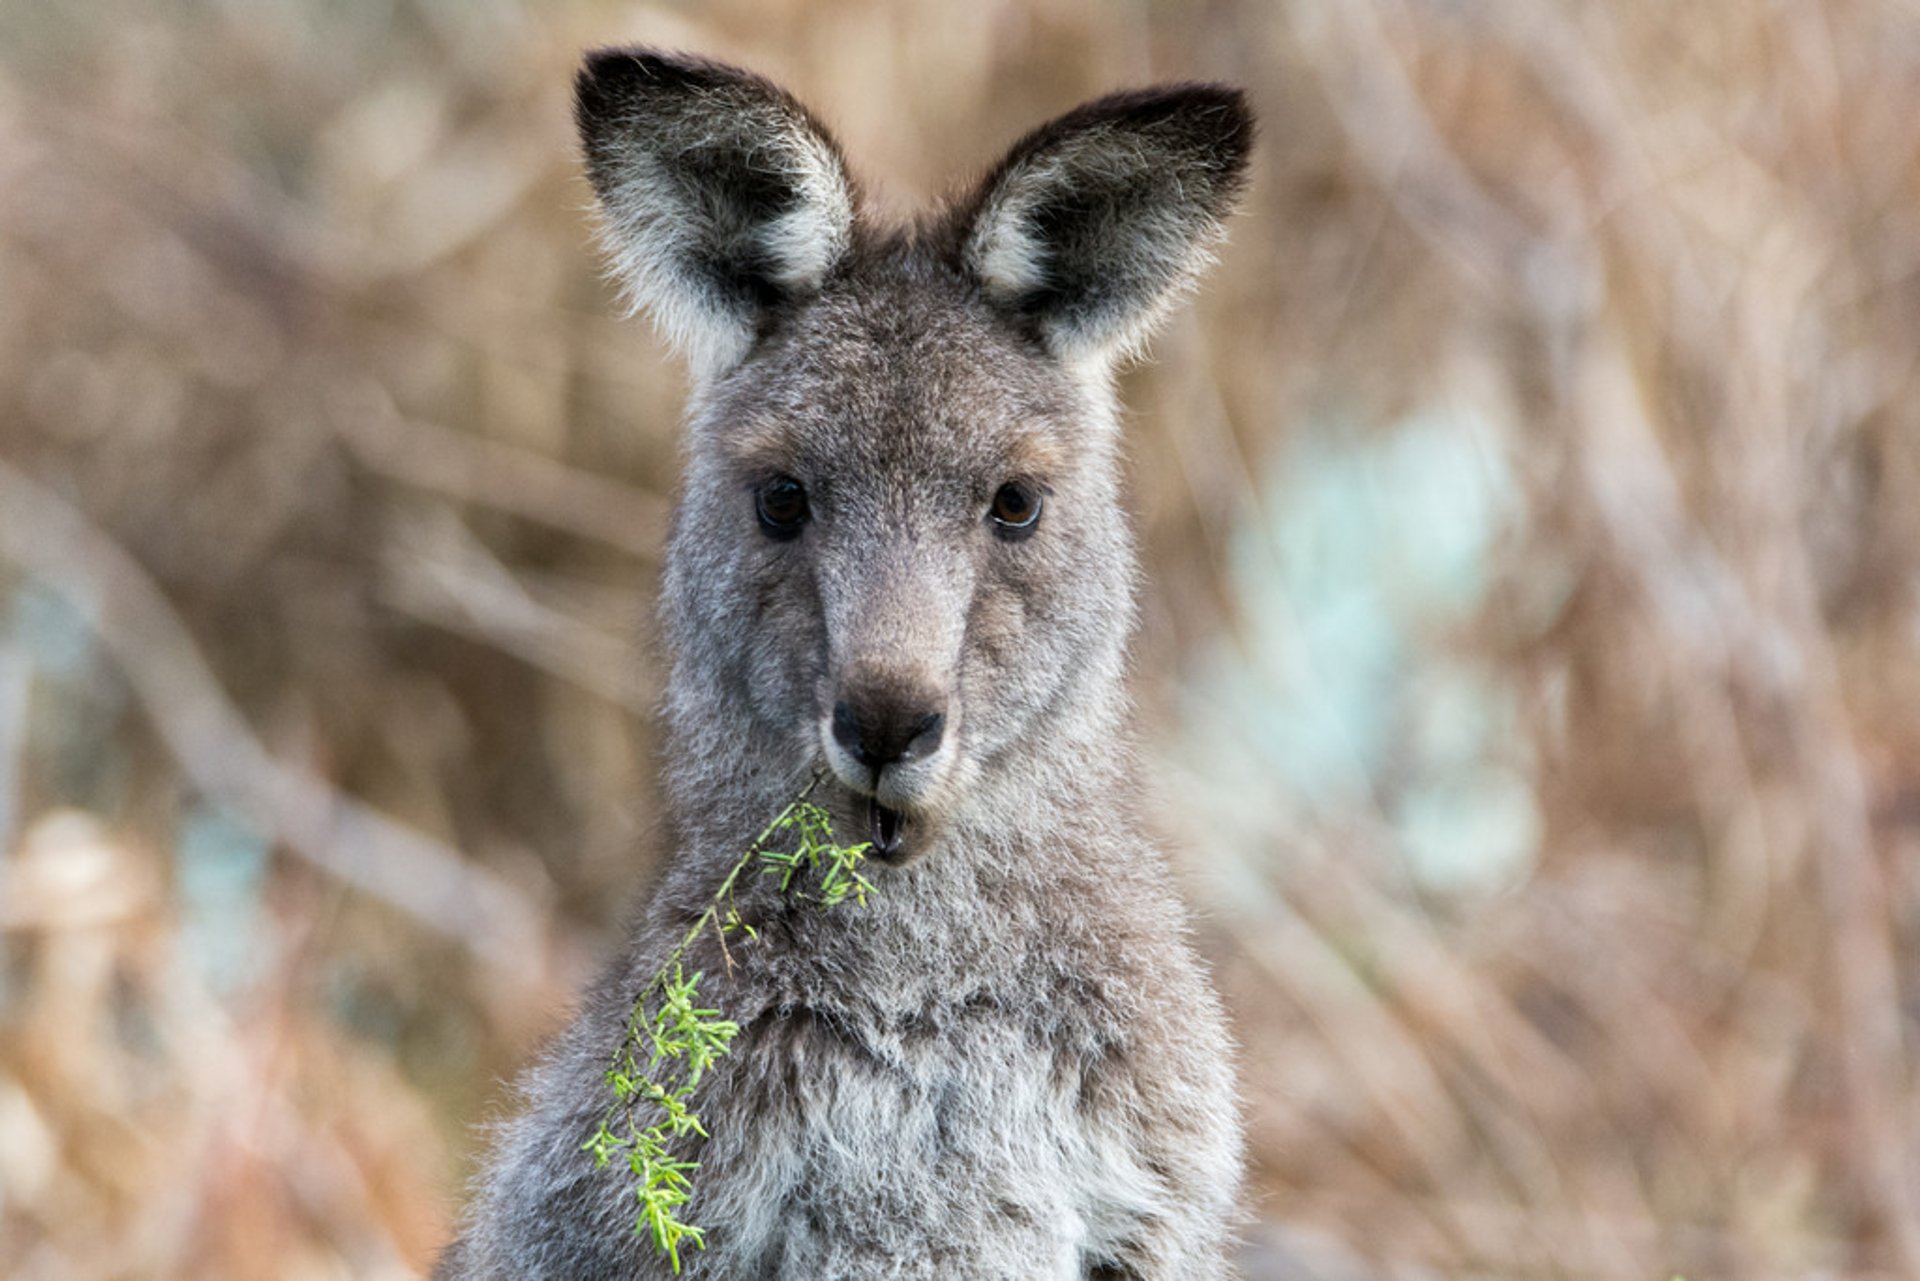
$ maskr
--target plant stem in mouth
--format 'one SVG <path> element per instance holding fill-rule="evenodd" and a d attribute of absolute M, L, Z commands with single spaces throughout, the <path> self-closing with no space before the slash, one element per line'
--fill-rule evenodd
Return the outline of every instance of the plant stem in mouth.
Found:
<path fill-rule="evenodd" d="M 820 770 L 749 845 L 629 1009 L 624 1036 L 604 1073 L 614 1095 L 593 1135 L 582 1145 L 599 1169 L 618 1160 L 632 1172 L 638 1209 L 634 1230 L 650 1237 L 678 1275 L 682 1247 L 705 1248 L 704 1231 L 680 1217 L 692 1194 L 691 1178 L 699 1163 L 682 1157 L 685 1145 L 708 1136 L 694 1105 L 695 1091 L 710 1068 L 729 1053 L 740 1026 L 706 1004 L 699 987 L 704 974 L 685 975 L 682 963 L 691 946 L 710 928 L 717 934 L 729 972 L 734 964 L 725 939 L 737 931 L 757 940 L 756 928 L 738 914 L 733 895 L 741 873 L 757 861 L 764 873 L 778 878 L 779 893 L 829 909 L 850 899 L 863 906 L 874 887 L 859 871 L 867 845 L 841 846 L 834 837 L 831 815 L 807 799 L 826 775 Z M 768 848 L 776 833 L 791 829 L 793 846 L 785 852 Z"/>
<path fill-rule="evenodd" d="M 734 888 L 741 873 L 761 852 L 774 833 L 783 828 L 823 779 L 825 771 L 817 771 L 799 793 L 754 839 L 730 870 L 707 906 L 668 956 L 648 986 L 636 995 L 632 1003 L 636 1007 L 651 997 L 664 982 L 668 974 L 680 963 L 688 949 L 708 927 L 718 921 L 722 903 L 731 903 Z"/>

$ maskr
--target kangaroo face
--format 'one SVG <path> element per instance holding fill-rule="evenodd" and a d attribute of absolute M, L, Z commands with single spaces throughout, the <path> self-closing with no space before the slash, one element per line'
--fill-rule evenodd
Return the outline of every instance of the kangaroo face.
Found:
<path fill-rule="evenodd" d="M 679 698 L 699 698 L 699 724 L 732 723 L 766 770 L 820 763 L 866 804 L 875 852 L 895 861 L 917 854 L 990 771 L 1030 770 L 1102 727 L 1078 700 L 1087 689 L 1113 700 L 1130 612 L 1131 549 L 1118 508 L 1110 372 L 1193 277 L 1241 180 L 1253 126 L 1238 92 L 1199 84 L 1122 94 L 1091 103 L 1024 138 L 972 193 L 905 234 L 869 226 L 837 145 L 802 107 L 772 84 L 728 66 L 643 49 L 592 54 L 577 84 L 577 112 L 617 277 L 687 353 L 695 377 L 688 478 L 668 560 L 665 596 Z"/>
<path fill-rule="evenodd" d="M 796 755 L 825 764 L 844 787 L 869 799 L 870 836 L 880 857 L 898 860 L 919 853 L 973 780 L 1017 746 L 1048 747 L 1048 715 L 1086 674 L 1111 670 L 1127 627 L 1129 554 L 1115 487 L 1111 421 L 1102 390 L 1086 387 L 953 280 L 911 271 L 915 251 L 902 246 L 796 312 L 739 369 L 718 382 L 694 424 L 694 455 L 677 552 L 701 562 L 695 623 L 704 655 L 724 657 L 755 716 Z"/>

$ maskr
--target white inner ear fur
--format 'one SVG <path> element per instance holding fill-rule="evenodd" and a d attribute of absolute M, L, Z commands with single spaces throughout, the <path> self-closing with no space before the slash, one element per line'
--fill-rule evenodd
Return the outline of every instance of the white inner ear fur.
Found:
<path fill-rule="evenodd" d="M 696 386 L 734 368 L 748 353 L 757 330 L 752 309 L 725 295 L 704 271 L 716 241 L 741 238 L 741 230 L 726 227 L 685 190 L 668 164 L 637 136 L 619 161 L 620 178 L 604 200 L 602 241 L 628 313 L 645 311 L 668 342 L 683 354 Z M 713 145 L 752 148 L 760 159 L 792 180 L 797 198 L 791 209 L 744 231 L 769 265 L 771 282 L 794 294 L 816 289 L 851 246 L 854 211 L 850 184 L 835 150 L 800 121 L 784 118 L 763 122 L 749 118 L 742 130 L 761 126 L 764 137 L 717 139 Z"/>
<path fill-rule="evenodd" d="M 854 211 L 849 183 L 834 149 L 809 131 L 800 131 L 791 141 L 796 145 L 786 150 L 794 162 L 788 172 L 795 182 L 800 199 L 793 209 L 767 223 L 760 233 L 760 247 L 775 264 L 774 281 L 785 289 L 814 290 L 850 248 Z"/>
<path fill-rule="evenodd" d="M 1008 181 L 983 208 L 966 246 L 967 262 L 995 303 L 1011 304 L 1045 284 L 1047 277 L 1047 249 L 1030 224 L 1030 216 L 1039 194 L 1039 183 Z"/>

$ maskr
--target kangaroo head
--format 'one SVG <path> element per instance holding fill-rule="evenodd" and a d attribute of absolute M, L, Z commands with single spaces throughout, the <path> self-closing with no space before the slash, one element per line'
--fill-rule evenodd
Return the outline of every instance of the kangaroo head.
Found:
<path fill-rule="evenodd" d="M 590 54 L 577 82 L 577 116 L 616 274 L 629 295 L 687 355 L 694 376 L 687 474 L 668 557 L 665 609 L 676 664 L 668 701 L 678 752 L 734 757 L 743 746 L 780 774 L 821 762 L 866 806 L 875 853 L 896 861 L 915 855 L 998 772 L 1045 775 L 1048 761 L 1100 754 L 1118 727 L 1122 655 L 1131 617 L 1132 551 L 1121 508 L 1111 373 L 1195 275 L 1243 178 L 1253 122 L 1239 92 L 1210 85 L 1171 86 L 1101 98 L 1028 135 L 972 193 L 910 229 L 873 226 L 833 139 L 794 99 L 754 74 L 696 58 L 625 48 Z"/>

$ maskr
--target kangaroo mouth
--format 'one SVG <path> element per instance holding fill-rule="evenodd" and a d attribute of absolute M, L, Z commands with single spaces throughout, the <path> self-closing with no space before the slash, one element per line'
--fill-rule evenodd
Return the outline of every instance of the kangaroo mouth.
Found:
<path fill-rule="evenodd" d="M 904 815 L 881 804 L 876 797 L 868 797 L 868 831 L 873 854 L 884 862 L 891 864 L 901 861 L 905 855 L 907 820 Z"/>

